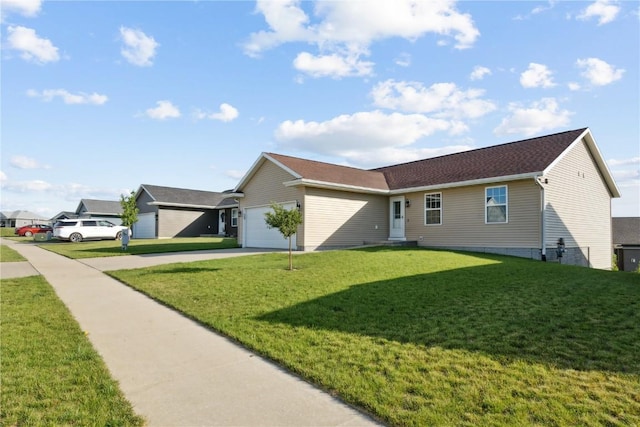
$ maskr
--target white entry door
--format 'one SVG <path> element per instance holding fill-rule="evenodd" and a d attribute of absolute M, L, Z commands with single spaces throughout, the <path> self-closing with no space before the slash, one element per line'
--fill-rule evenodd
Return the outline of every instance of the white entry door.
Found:
<path fill-rule="evenodd" d="M 218 234 L 220 235 L 224 235 L 226 234 L 225 211 L 220 209 L 219 214 L 219 221 Z"/>
<path fill-rule="evenodd" d="M 405 212 L 405 201 L 404 196 L 390 198 L 390 231 L 389 240 L 405 240 L 405 218 L 404 220 Z"/>

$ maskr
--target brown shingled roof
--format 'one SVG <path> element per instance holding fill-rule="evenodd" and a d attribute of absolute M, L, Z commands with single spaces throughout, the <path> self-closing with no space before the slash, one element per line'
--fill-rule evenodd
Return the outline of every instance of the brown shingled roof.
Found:
<path fill-rule="evenodd" d="M 587 129 L 585 128 L 575 130 L 473 150 L 391 166 L 374 169 L 371 171 L 383 172 L 390 190 L 461 182 L 539 172 L 543 171 L 573 142 Z"/>
<path fill-rule="evenodd" d="M 377 171 L 370 171 L 327 163 L 293 157 L 272 153 L 264 153 L 279 162 L 286 167 L 293 171 L 304 179 L 336 184 L 367 188 L 373 189 L 388 190 L 388 186 L 384 175 Z"/>

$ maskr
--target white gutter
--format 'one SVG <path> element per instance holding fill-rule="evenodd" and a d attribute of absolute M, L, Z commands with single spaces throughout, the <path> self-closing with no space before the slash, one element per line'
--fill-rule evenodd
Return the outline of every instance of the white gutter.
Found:
<path fill-rule="evenodd" d="M 191 208 L 212 209 L 216 209 L 219 207 L 216 205 L 213 206 L 209 205 L 196 205 L 176 203 L 160 202 L 148 202 L 147 205 L 154 206 L 161 206 L 180 207 Z M 233 207 L 233 205 L 227 205 L 224 207 Z"/>
<path fill-rule="evenodd" d="M 533 179 L 541 189 L 541 209 L 540 207 L 541 215 L 541 250 L 542 260 L 546 261 L 546 206 L 546 200 L 544 184 L 546 183 L 546 179 L 543 184 L 542 176 L 537 176 Z"/>
<path fill-rule="evenodd" d="M 384 189 L 378 189 L 374 188 L 332 183 L 324 181 L 311 180 L 302 178 L 282 183 L 287 187 L 293 187 L 302 185 L 311 187 L 336 190 L 345 190 L 362 193 L 388 195 L 390 190 Z"/>
<path fill-rule="evenodd" d="M 403 188 L 389 191 L 390 195 L 399 194 L 403 194 L 412 192 L 427 191 L 450 188 L 478 185 L 527 179 L 536 178 L 540 172 L 535 172 L 533 173 L 519 174 L 515 175 L 485 178 L 473 180 L 455 182 L 408 188 Z"/>

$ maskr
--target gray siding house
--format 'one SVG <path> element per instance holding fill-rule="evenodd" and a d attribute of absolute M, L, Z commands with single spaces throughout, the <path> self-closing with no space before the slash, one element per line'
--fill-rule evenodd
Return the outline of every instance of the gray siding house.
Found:
<path fill-rule="evenodd" d="M 613 217 L 613 237 L 614 251 L 617 257 L 618 268 L 622 271 L 638 271 L 640 264 L 640 217 Z"/>
<path fill-rule="evenodd" d="M 612 255 L 611 199 L 621 196 L 589 128 L 564 132 L 438 157 L 369 170 L 364 170 L 271 153 L 262 153 L 234 190 L 234 197 L 239 198 L 240 216 L 238 234 L 242 246 L 285 248 L 287 243 L 277 231 L 266 227 L 264 216 L 274 201 L 288 208 L 302 209 L 303 222 L 295 236 L 295 246 L 302 251 L 353 246 L 384 240 L 414 241 L 420 246 L 505 254 L 544 260 L 557 260 L 560 253 L 562 262 L 605 269 L 610 268 Z M 560 238 L 565 251 L 556 251 Z"/>
<path fill-rule="evenodd" d="M 138 222 L 133 225 L 133 238 L 156 238 L 193 237 L 206 235 L 237 236 L 238 205 L 234 198 L 230 197 L 228 193 L 213 192 L 142 184 L 135 194 L 136 204 L 139 209 Z"/>
<path fill-rule="evenodd" d="M 117 225 L 121 224 L 122 207 L 119 201 L 102 200 L 92 199 L 81 199 L 81 200 L 75 212 L 78 218 L 94 218 L 107 220 Z"/>

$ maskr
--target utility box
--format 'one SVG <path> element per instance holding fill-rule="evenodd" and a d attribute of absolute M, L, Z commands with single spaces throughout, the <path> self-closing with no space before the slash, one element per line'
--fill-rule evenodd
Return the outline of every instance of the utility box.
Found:
<path fill-rule="evenodd" d="M 51 240 L 51 232 L 47 232 L 45 233 L 38 233 L 34 234 L 34 241 L 47 241 Z"/>

